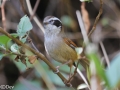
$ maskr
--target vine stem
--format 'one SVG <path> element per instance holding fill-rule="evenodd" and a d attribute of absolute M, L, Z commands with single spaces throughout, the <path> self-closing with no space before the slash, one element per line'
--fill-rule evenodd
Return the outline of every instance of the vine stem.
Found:
<path fill-rule="evenodd" d="M 101 15 L 103 11 L 102 6 L 103 8 L 103 2 L 104 1 L 100 0 L 100 7 L 99 12 L 96 18 L 93 26 L 91 31 L 89 32 L 88 36 L 89 38 L 94 31 L 95 31 L 96 27 L 96 26 Z"/>

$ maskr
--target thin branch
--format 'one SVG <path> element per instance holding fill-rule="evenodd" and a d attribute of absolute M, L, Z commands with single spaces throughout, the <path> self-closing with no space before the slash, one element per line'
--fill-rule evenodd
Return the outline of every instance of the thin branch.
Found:
<path fill-rule="evenodd" d="M 83 34 L 84 43 L 87 45 L 89 41 L 87 34 L 86 30 L 87 31 L 85 28 L 82 18 L 81 14 L 79 10 L 77 10 L 76 13 L 78 19 L 79 25 L 81 28 L 82 36 Z"/>
<path fill-rule="evenodd" d="M 78 68 L 78 66 L 81 60 L 85 59 L 84 58 L 80 58 L 77 63 L 76 67 L 74 66 L 72 67 L 76 70 L 74 70 L 74 74 L 71 76 L 67 82 L 68 83 L 70 83 L 73 78 L 76 74 L 77 72 L 79 74 L 87 86 L 88 89 L 91 90 L 89 85 L 88 82 L 85 77 L 82 73 Z"/>
<path fill-rule="evenodd" d="M 110 64 L 109 59 L 104 46 L 102 42 L 100 42 L 100 45 L 104 55 L 106 62 L 108 67 L 110 67 Z"/>
<path fill-rule="evenodd" d="M 10 54 L 14 54 L 15 55 L 27 57 L 25 54 L 16 53 L 6 49 L 2 48 L 0 48 L 1 49 Z"/>
<path fill-rule="evenodd" d="M 40 0 L 37 0 L 34 7 L 33 12 L 33 13 L 30 18 L 30 20 L 32 20 L 35 14 L 37 9 L 40 2 Z"/>
<path fill-rule="evenodd" d="M 7 0 L 3 0 L 1 7 L 2 18 L 2 22 L 4 30 L 6 31 L 6 23 L 5 12 L 4 8 L 6 1 Z"/>
<path fill-rule="evenodd" d="M 33 11 L 31 10 L 29 10 L 29 13 L 31 11 L 32 15 L 30 16 L 30 20 L 32 20 L 35 14 L 37 9 L 40 2 L 40 0 L 37 0 L 34 7 Z M 30 38 L 29 36 L 29 40 L 31 41 L 29 41 L 31 45 L 32 45 L 35 50 L 39 52 L 39 51 Z M 30 9 L 30 8 L 29 7 L 29 9 Z M 32 8 L 31 7 L 31 9 L 32 9 Z"/>
<path fill-rule="evenodd" d="M 30 51 L 36 55 L 37 55 L 37 57 L 44 61 L 54 72 L 56 72 L 56 68 L 50 63 L 42 53 L 38 52 L 25 44 L 20 41 L 12 36 L 7 32 L 5 31 L 0 27 L 0 32 L 5 35 L 12 39 L 15 43 L 21 46 L 22 46 Z M 61 79 L 64 83 L 65 82 L 67 81 L 65 77 L 59 72 L 57 74 Z M 70 84 L 66 84 L 68 86 L 72 86 Z"/>
<path fill-rule="evenodd" d="M 96 18 L 93 26 L 91 31 L 88 33 L 88 37 L 90 37 L 92 33 L 93 33 L 96 28 L 96 26 L 101 15 L 103 11 L 102 6 L 103 8 L 103 2 L 104 1 L 100 0 L 100 7 L 99 12 Z"/>
<path fill-rule="evenodd" d="M 79 10 L 77 10 L 76 13 L 78 19 L 79 25 L 81 28 L 81 30 L 83 37 L 85 45 L 87 45 L 89 42 L 88 35 L 87 37 L 87 32 L 84 25 L 84 22 L 83 22 L 81 14 Z M 88 86 L 89 90 L 91 90 L 89 85 L 86 79 L 79 69 L 77 67 L 77 71 L 79 75 L 80 75 L 87 86 Z"/>
<path fill-rule="evenodd" d="M 36 23 L 38 26 L 42 31 L 44 34 L 44 29 L 42 25 L 36 16 L 34 16 L 33 19 Z M 30 3 L 30 0 L 26 0 L 27 5 L 29 12 L 31 16 L 33 15 L 33 11 Z"/>
<path fill-rule="evenodd" d="M 81 12 L 83 20 L 85 27 L 85 28 L 87 31 L 88 34 L 90 27 L 90 21 L 88 12 L 85 7 L 86 6 L 85 2 L 82 2 L 81 7 Z"/>
<path fill-rule="evenodd" d="M 77 64 L 74 71 L 74 74 L 69 78 L 68 83 L 71 81 L 76 74 L 77 72 L 77 70 L 79 63 L 80 60 L 78 60 Z"/>
<path fill-rule="evenodd" d="M 9 54 L 14 54 L 15 55 L 27 57 L 25 54 L 21 54 L 13 52 L 12 52 L 8 50 L 7 52 L 11 53 Z"/>
<path fill-rule="evenodd" d="M 20 0 L 21 5 L 22 7 L 22 11 L 23 9 L 24 14 L 27 14 L 27 12 L 24 6 L 24 2 L 23 4 L 24 0 Z"/>
<path fill-rule="evenodd" d="M 32 41 L 32 40 L 29 36 L 28 39 L 29 42 L 36 51 L 39 52 L 39 51 Z"/>

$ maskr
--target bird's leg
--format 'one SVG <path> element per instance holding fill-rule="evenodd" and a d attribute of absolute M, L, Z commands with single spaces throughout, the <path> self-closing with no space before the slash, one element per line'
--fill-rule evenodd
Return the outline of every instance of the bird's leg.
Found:
<path fill-rule="evenodd" d="M 59 68 L 64 65 L 71 63 L 71 60 L 70 60 L 66 62 L 62 64 L 61 64 L 58 66 L 56 66 L 56 72 L 53 73 L 58 73 L 59 72 Z"/>
<path fill-rule="evenodd" d="M 64 82 L 67 86 L 72 87 L 72 86 L 71 82 L 70 84 L 72 75 L 71 72 L 72 66 L 70 66 L 70 72 L 69 77 L 67 81 L 64 81 Z"/>
<path fill-rule="evenodd" d="M 69 82 L 72 80 L 75 75 L 76 75 L 79 62 L 78 60 L 77 65 L 75 65 L 75 68 L 73 76 L 72 74 L 68 81 Z M 72 67 L 73 66 L 69 67 L 72 68 Z"/>
<path fill-rule="evenodd" d="M 53 71 L 56 75 L 59 71 L 60 70 L 56 68 L 56 71 Z"/>
<path fill-rule="evenodd" d="M 58 69 L 64 65 L 66 65 L 72 61 L 70 60 L 66 62 L 62 64 L 61 64 L 58 66 L 55 67 Z"/>

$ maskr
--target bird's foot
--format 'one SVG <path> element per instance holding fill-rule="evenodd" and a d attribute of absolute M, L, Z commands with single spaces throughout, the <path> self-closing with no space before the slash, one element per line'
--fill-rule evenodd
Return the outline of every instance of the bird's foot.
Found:
<path fill-rule="evenodd" d="M 61 66 L 56 66 L 56 71 L 53 72 L 56 74 L 59 72 L 59 67 Z"/>

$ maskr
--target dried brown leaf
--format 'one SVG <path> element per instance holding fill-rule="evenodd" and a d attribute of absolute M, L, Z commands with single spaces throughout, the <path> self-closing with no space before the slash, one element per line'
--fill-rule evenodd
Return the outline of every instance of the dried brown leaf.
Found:
<path fill-rule="evenodd" d="M 23 64 L 25 64 L 26 68 L 27 66 L 26 59 L 25 58 L 27 57 L 21 56 L 20 59 Z"/>
<path fill-rule="evenodd" d="M 28 56 L 29 61 L 32 65 L 36 60 L 37 59 L 36 55 L 31 55 L 33 56 Z"/>
<path fill-rule="evenodd" d="M 86 9 L 85 8 L 85 2 L 82 2 L 81 9 L 81 10 L 83 21 L 85 25 L 86 32 L 88 33 L 90 28 L 90 24 L 89 15 Z"/>
<path fill-rule="evenodd" d="M 19 62 L 20 56 L 17 55 L 15 58 L 15 61 Z"/>
<path fill-rule="evenodd" d="M 20 51 L 21 54 L 25 54 L 25 48 L 23 47 L 21 47 L 19 51 Z"/>
<path fill-rule="evenodd" d="M 25 63 L 26 68 L 27 66 L 26 59 L 21 60 L 21 61 L 24 65 Z"/>

